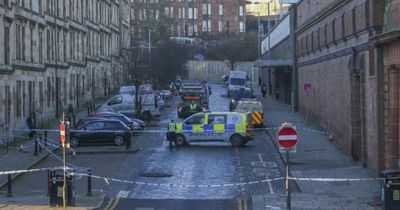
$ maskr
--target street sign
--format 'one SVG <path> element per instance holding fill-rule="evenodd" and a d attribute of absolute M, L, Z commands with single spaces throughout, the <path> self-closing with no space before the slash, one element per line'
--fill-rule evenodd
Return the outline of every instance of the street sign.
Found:
<path fill-rule="evenodd" d="M 304 88 L 305 91 L 310 91 L 312 88 L 312 84 L 310 83 L 304 83 L 303 87 L 304 85 Z"/>
<path fill-rule="evenodd" d="M 290 149 L 294 147 L 298 142 L 298 134 L 296 130 L 292 125 L 288 123 L 283 123 L 277 134 L 277 138 L 278 142 L 282 147 L 286 149 Z"/>
<path fill-rule="evenodd" d="M 63 145 L 65 141 L 65 125 L 64 121 L 61 121 L 60 126 L 60 140 Z"/>

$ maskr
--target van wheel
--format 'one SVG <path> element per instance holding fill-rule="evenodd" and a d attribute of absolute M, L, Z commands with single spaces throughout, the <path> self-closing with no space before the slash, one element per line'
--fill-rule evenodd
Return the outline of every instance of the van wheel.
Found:
<path fill-rule="evenodd" d="M 232 136 L 231 137 L 230 139 L 232 146 L 236 147 L 240 147 L 244 145 L 244 141 L 242 137 L 243 136 L 241 136 L 237 134 L 236 134 Z"/>
<path fill-rule="evenodd" d="M 182 134 L 178 134 L 177 133 L 176 138 L 178 145 L 187 145 L 188 144 L 185 138 Z"/>
<path fill-rule="evenodd" d="M 151 119 L 151 114 L 148 112 L 144 112 L 142 115 L 142 119 L 145 121 L 150 121 Z"/>

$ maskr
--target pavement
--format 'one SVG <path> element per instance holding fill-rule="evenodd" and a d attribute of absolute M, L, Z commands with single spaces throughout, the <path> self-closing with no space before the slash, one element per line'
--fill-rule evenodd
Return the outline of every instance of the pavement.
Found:
<path fill-rule="evenodd" d="M 264 111 L 267 133 L 271 141 L 273 141 L 277 147 L 276 136 L 277 129 L 282 123 L 287 122 L 291 123 L 296 127 L 299 134 L 299 140 L 296 153 L 290 153 L 290 161 L 291 173 L 293 177 L 302 178 L 349 178 L 353 179 L 366 178 L 377 178 L 369 173 L 368 169 L 363 167 L 360 162 L 353 161 L 350 156 L 343 153 L 329 138 L 329 134 L 319 130 L 306 121 L 299 113 L 293 113 L 290 106 L 278 101 L 273 96 L 267 96 L 263 99 L 259 93 L 257 98 L 264 104 Z M 382 209 L 379 198 L 380 185 L 379 181 L 352 181 L 334 182 L 312 181 L 297 181 L 290 186 L 300 189 L 292 194 L 292 209 Z M 282 195 L 270 195 L 260 195 L 252 199 L 259 202 L 254 209 L 265 209 L 265 206 L 274 209 L 273 207 L 286 208 L 286 197 Z M 280 155 L 283 160 L 286 155 Z"/>
<path fill-rule="evenodd" d="M 50 154 L 46 149 L 38 150 L 38 154 L 34 156 L 34 141 L 28 138 L 26 131 L 15 131 L 9 136 L 8 136 L 11 143 L 7 151 L 5 147 L 0 149 L 0 172 L 14 170 L 26 170 L 40 168 L 40 163 L 44 161 Z M 51 209 L 48 204 L 49 202 L 49 198 L 44 190 L 28 196 L 19 190 L 24 187 L 13 186 L 17 184 L 12 184 L 12 197 L 7 197 L 7 175 L 0 175 L 0 208 L 11 209 Z M 131 148 L 127 150 L 123 147 L 108 146 L 90 147 L 81 147 L 74 149 L 76 154 L 76 155 L 87 154 L 100 154 L 135 153 L 140 150 L 133 142 Z M 104 197 L 104 192 L 94 192 L 92 196 L 86 196 L 86 194 L 78 191 L 76 197 L 76 206 L 80 206 L 72 209 L 86 209 L 100 205 Z M 56 155 L 60 156 L 61 154 L 57 146 L 59 133 L 54 131 L 49 131 L 47 136 L 49 144 L 48 149 Z M 20 173 L 12 175 L 12 182 L 16 182 L 20 177 L 21 175 L 32 176 L 42 176 L 46 174 L 46 172 L 35 172 L 33 173 Z M 87 116 L 87 110 L 81 110 L 76 113 L 76 121 L 83 117 Z M 59 129 L 59 124 L 55 124 L 47 129 L 54 130 Z M 69 150 L 68 154 L 71 156 L 73 150 Z M 61 166 L 61 162 L 57 162 L 58 166 Z"/>

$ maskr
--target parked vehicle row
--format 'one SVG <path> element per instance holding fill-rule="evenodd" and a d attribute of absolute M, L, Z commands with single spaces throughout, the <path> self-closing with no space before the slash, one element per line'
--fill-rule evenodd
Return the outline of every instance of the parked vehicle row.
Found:
<path fill-rule="evenodd" d="M 150 85 L 142 85 L 139 90 L 141 99 L 142 110 L 140 116 L 136 116 L 135 98 L 136 86 L 121 86 L 119 90 L 119 94 L 112 97 L 103 104 L 96 107 L 95 110 L 86 117 L 78 120 L 71 132 L 71 146 L 76 147 L 81 145 L 99 143 L 112 143 L 119 146 L 130 140 L 132 136 L 140 131 L 145 129 L 145 124 L 143 120 L 149 121 L 158 117 L 161 115 L 160 111 L 164 108 L 165 104 L 164 100 L 169 100 L 172 96 L 171 92 L 167 90 L 157 91 L 153 90 Z"/>

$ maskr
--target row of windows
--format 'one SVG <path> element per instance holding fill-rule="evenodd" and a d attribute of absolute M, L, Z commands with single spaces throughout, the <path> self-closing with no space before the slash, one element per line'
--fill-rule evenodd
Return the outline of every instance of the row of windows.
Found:
<path fill-rule="evenodd" d="M 100 55 L 107 57 L 109 57 L 111 53 L 117 53 L 119 46 L 119 35 L 113 34 L 112 35 L 100 33 L 89 29 L 87 33 L 81 31 L 73 28 L 67 29 L 58 26 L 50 25 L 44 27 L 38 24 L 20 19 L 15 20 L 15 60 L 24 62 L 44 64 L 44 53 L 47 60 L 52 61 L 66 62 L 68 58 L 75 60 L 83 61 L 84 59 L 85 53 L 91 56 L 96 57 Z M 9 65 L 11 64 L 11 37 L 13 33 L 10 29 L 13 24 L 5 19 L 4 22 L 4 43 L 3 47 L 4 51 L 4 64 Z"/>
<path fill-rule="evenodd" d="M 218 21 L 218 29 L 213 29 L 212 26 L 212 21 L 210 20 L 203 20 L 202 25 L 202 31 L 205 32 L 211 32 L 215 30 L 218 30 L 218 32 L 224 32 L 229 31 L 229 21 L 226 21 L 225 23 L 221 20 Z M 183 28 L 180 24 L 176 25 L 177 33 L 180 36 L 187 36 L 185 35 L 192 36 L 196 36 L 198 31 L 197 24 L 192 24 L 190 23 L 184 27 Z M 246 28 L 245 23 L 244 21 L 239 21 L 239 32 L 245 32 Z M 171 25 L 171 31 L 174 31 L 174 27 L 175 26 Z"/>
<path fill-rule="evenodd" d="M 341 15 L 325 25 L 317 29 L 297 40 L 297 53 L 300 55 L 304 55 L 311 52 L 328 46 L 334 44 L 351 36 L 357 36 L 357 33 L 364 31 L 368 28 L 368 21 L 366 17 L 367 11 L 367 5 L 364 3 Z"/>
<path fill-rule="evenodd" d="M 62 19 L 69 18 L 78 22 L 83 23 L 83 18 L 85 17 L 93 22 L 100 23 L 108 26 L 111 22 L 117 25 L 119 17 L 118 6 L 112 3 L 112 9 L 110 4 L 105 1 L 99 0 L 33 0 L 17 0 L 17 5 L 26 9 L 34 12 L 38 14 L 43 15 L 43 9 L 45 9 L 45 13 L 49 15 L 56 16 Z M 11 1 L 7 0 L 0 0 L 0 5 L 11 7 Z M 110 13 L 113 8 L 113 14 Z"/>

